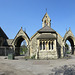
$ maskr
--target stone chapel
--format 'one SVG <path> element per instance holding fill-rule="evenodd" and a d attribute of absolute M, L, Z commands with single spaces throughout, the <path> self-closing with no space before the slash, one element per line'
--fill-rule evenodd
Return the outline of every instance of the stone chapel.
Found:
<path fill-rule="evenodd" d="M 42 28 L 37 31 L 30 39 L 28 35 L 22 28 L 21 28 L 17 34 L 16 35 L 14 39 L 8 39 L 8 38 L 5 34 L 2 29 L 1 28 L 0 34 L 0 38 L 1 38 L 0 40 L 4 42 L 1 43 L 1 46 L 10 47 L 14 49 L 14 51 L 15 55 L 19 55 L 19 51 L 20 53 L 19 49 L 16 49 L 16 47 L 20 47 L 22 41 L 25 40 L 26 40 L 28 50 L 28 54 L 30 58 L 34 56 L 35 56 L 35 59 L 54 59 L 63 58 L 65 54 L 65 46 L 67 39 L 71 44 L 71 53 L 74 54 L 75 44 L 75 38 L 70 28 L 69 29 L 65 34 L 65 36 L 63 37 L 60 36 L 60 34 L 58 34 L 55 30 L 51 28 L 51 20 L 46 11 L 46 14 L 44 16 L 42 20 Z M 4 34 L 4 35 L 2 33 L 1 35 L 1 30 Z M 2 39 L 4 39 L 4 40 L 5 41 L 1 40 Z M 2 37 L 5 37 L 5 40 L 4 38 Z"/>

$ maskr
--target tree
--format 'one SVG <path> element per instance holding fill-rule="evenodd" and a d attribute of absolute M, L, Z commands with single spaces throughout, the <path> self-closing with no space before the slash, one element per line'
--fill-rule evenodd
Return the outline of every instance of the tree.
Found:
<path fill-rule="evenodd" d="M 69 46 L 66 42 L 65 46 L 67 50 L 69 50 Z"/>
<path fill-rule="evenodd" d="M 20 54 L 23 55 L 25 55 L 26 54 L 28 49 L 27 48 L 26 42 L 25 39 L 22 43 L 20 50 Z"/>

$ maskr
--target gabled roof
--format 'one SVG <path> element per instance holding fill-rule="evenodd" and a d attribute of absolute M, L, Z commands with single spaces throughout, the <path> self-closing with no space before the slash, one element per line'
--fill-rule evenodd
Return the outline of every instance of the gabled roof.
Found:
<path fill-rule="evenodd" d="M 20 33 L 22 30 L 22 34 L 23 33 L 27 36 L 28 39 L 30 40 L 30 39 L 26 32 L 23 31 L 22 26 L 21 29 L 20 29 L 15 37 L 11 43 L 13 43 L 13 42 L 17 37 Z M 24 35 L 20 35 L 22 36 Z"/>
<path fill-rule="evenodd" d="M 56 39 L 56 37 L 54 35 L 50 34 L 42 34 L 36 39 Z"/>
<path fill-rule="evenodd" d="M 0 37 L 2 37 L 6 39 L 8 39 L 7 35 L 5 33 L 0 26 Z"/>
<path fill-rule="evenodd" d="M 51 33 L 55 33 L 57 32 L 50 27 L 46 25 L 46 26 L 42 28 L 37 32 L 42 33 L 46 32 Z"/>
<path fill-rule="evenodd" d="M 63 40 L 68 40 L 68 37 L 71 37 L 73 41 L 75 37 L 74 36 L 70 28 L 68 28 L 70 29 L 66 32 L 64 37 Z"/>

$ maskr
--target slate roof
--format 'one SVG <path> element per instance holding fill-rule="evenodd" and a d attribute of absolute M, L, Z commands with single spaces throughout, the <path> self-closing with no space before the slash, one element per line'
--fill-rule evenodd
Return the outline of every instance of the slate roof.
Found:
<path fill-rule="evenodd" d="M 50 34 L 42 34 L 36 39 L 56 39 L 56 37 L 54 35 Z"/>
<path fill-rule="evenodd" d="M 55 33 L 57 32 L 50 27 L 46 25 L 46 26 L 42 28 L 37 32 L 42 33 L 46 33 L 44 32 L 49 33 Z"/>
<path fill-rule="evenodd" d="M 0 26 L 0 37 L 2 37 L 6 39 L 8 39 L 7 35 L 5 33 Z"/>

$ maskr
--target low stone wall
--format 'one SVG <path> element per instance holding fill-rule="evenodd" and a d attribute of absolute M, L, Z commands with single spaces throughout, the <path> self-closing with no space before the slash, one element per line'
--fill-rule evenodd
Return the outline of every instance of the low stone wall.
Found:
<path fill-rule="evenodd" d="M 39 51 L 39 59 L 57 59 L 58 57 L 56 51 L 51 51 L 47 50 L 49 51 L 45 50 L 46 51 L 43 50 L 41 51 Z"/>

